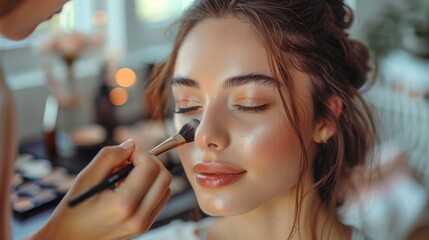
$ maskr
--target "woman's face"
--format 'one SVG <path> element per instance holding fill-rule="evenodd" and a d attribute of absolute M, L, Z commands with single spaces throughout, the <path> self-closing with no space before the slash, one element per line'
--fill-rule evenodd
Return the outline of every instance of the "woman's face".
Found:
<path fill-rule="evenodd" d="M 200 207 L 208 214 L 215 216 L 237 215 L 248 212 L 281 196 L 288 195 L 298 182 L 300 160 L 302 155 L 298 140 L 294 134 L 277 90 L 278 80 L 274 79 L 269 67 L 265 50 L 249 24 L 234 18 L 207 19 L 198 24 L 186 37 L 180 49 L 175 67 L 172 88 L 175 101 L 175 111 L 174 122 L 176 130 L 193 118 L 200 119 L 201 123 L 197 129 L 194 144 L 188 144 L 178 150 L 187 176 L 195 191 Z M 292 71 L 300 112 L 302 132 L 306 147 L 313 148 L 312 138 L 313 134 L 312 108 L 310 94 L 310 81 L 307 75 L 297 71 Z"/>
<path fill-rule="evenodd" d="M 51 18 L 55 13 L 59 13 L 61 11 L 62 7 L 68 0 L 43 0 L 39 1 L 31 0 L 24 0 L 13 9 L 0 18 L 0 35 L 4 36 L 8 38 L 17 40 L 22 39 L 30 35 L 39 24 Z M 14 0 L 8 0 L 11 1 L 16 1 Z"/>

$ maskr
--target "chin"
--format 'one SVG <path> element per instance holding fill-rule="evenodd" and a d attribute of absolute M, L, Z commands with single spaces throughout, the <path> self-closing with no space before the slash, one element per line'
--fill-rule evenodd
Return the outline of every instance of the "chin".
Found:
<path fill-rule="evenodd" d="M 209 196 L 203 196 L 197 194 L 197 200 L 201 210 L 208 215 L 216 217 L 220 217 L 235 216 L 244 214 L 254 209 L 255 208 L 251 206 L 244 201 L 244 202 L 237 199 L 233 199 L 229 197 L 225 196 L 215 196 L 217 197 Z"/>
<path fill-rule="evenodd" d="M 25 39 L 28 35 L 29 37 L 29 34 L 17 34 L 13 33 L 11 34 L 3 33 L 5 34 L 1 34 L 5 37 L 10 40 L 12 40 L 17 41 Z"/>
<path fill-rule="evenodd" d="M 30 35 L 31 35 L 35 28 L 30 28 L 28 29 L 8 29 L 5 31 L 0 31 L 2 35 L 8 39 L 18 41 L 18 40 L 22 40 L 26 38 Z"/>

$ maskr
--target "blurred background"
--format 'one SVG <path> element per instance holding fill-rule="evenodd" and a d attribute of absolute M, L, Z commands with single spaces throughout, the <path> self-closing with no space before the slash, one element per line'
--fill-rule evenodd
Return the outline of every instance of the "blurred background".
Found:
<path fill-rule="evenodd" d="M 193 0 L 131 0 L 117 1 L 95 0 L 73 0 L 66 4 L 62 13 L 41 26 L 28 38 L 22 41 L 10 41 L 0 38 L 0 53 L 6 80 L 13 90 L 17 107 L 20 150 L 16 166 L 17 173 L 11 202 L 15 215 L 13 230 L 14 237 L 24 236 L 41 226 L 63 194 L 74 175 L 86 164 L 103 145 L 114 144 L 131 137 L 144 149 L 151 147 L 168 135 L 169 129 L 163 123 L 149 122 L 142 94 L 143 87 L 153 65 L 163 59 L 169 53 L 176 29 L 173 23 Z M 429 237 L 423 227 L 429 224 L 428 196 L 429 180 L 429 2 L 424 0 L 378 0 L 349 0 L 348 3 L 355 12 L 355 21 L 349 32 L 352 38 L 363 41 L 370 47 L 374 72 L 375 85 L 364 94 L 375 111 L 380 137 L 376 161 L 381 167 L 377 173 L 383 176 L 384 181 L 378 181 L 373 188 L 362 188 L 362 197 L 350 200 L 341 211 L 344 221 L 363 229 L 375 239 L 403 239 L 422 236 Z M 195 211 L 195 201 L 181 173 L 178 161 L 173 153 L 164 158 L 173 160 L 170 167 L 178 176 L 173 183 L 176 195 L 183 198 L 173 198 L 154 228 L 178 217 L 183 218 L 202 213 Z M 59 177 L 63 185 L 55 186 L 55 192 L 34 197 L 34 193 L 46 190 Z M 358 221 L 362 209 L 367 212 L 366 221 Z"/>

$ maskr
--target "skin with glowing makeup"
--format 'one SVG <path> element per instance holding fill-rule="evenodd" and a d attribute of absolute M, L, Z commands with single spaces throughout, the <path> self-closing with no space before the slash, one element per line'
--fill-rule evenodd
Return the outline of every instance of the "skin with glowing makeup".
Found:
<path fill-rule="evenodd" d="M 235 18 L 205 19 L 194 27 L 181 45 L 174 70 L 174 77 L 172 81 L 172 91 L 175 101 L 174 124 L 178 128 L 194 117 L 201 120 L 195 136 L 195 143 L 177 150 L 188 178 L 196 194 L 199 205 L 207 214 L 214 216 L 234 216 L 231 221 L 226 218 L 216 225 L 231 225 L 244 230 L 244 221 L 252 226 L 250 219 L 259 216 L 262 221 L 257 223 L 261 226 L 266 219 L 281 219 L 292 222 L 295 203 L 295 188 L 298 182 L 299 167 L 302 155 L 298 140 L 289 123 L 277 89 L 281 84 L 278 80 L 273 78 L 264 48 L 249 24 Z M 315 141 L 328 127 L 314 121 L 312 115 L 311 84 L 309 76 L 294 69 L 292 73 L 298 97 L 302 133 L 309 158 L 313 160 L 318 146 Z M 278 224 L 279 230 L 287 235 L 284 225 Z M 349 234 L 342 225 L 337 223 L 343 234 Z M 270 239 L 267 232 L 260 235 Z M 285 212 L 289 213 L 289 217 L 282 216 Z M 310 182 L 309 173 L 305 181 Z"/>

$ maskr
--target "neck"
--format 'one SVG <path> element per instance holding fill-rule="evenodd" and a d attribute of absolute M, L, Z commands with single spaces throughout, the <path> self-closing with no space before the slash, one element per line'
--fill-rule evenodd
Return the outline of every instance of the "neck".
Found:
<path fill-rule="evenodd" d="M 219 221 L 218 228 L 225 232 L 225 235 L 233 239 L 245 239 L 249 240 L 254 239 L 316 239 L 350 239 L 350 229 L 338 221 L 335 216 L 331 216 L 321 204 L 320 199 L 317 192 L 310 190 L 310 185 L 304 185 L 304 193 L 307 193 L 300 203 L 300 212 L 297 212 L 296 201 L 297 193 L 296 188 L 278 196 L 271 201 L 243 215 L 227 217 Z M 302 198 L 298 194 L 298 199 Z"/>

